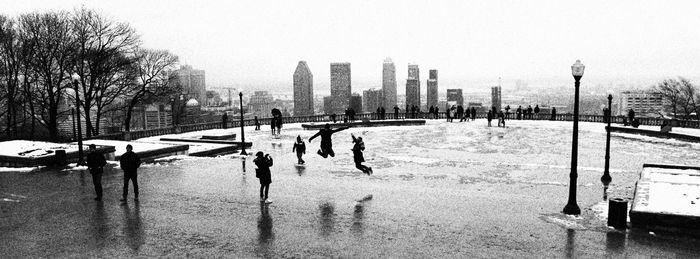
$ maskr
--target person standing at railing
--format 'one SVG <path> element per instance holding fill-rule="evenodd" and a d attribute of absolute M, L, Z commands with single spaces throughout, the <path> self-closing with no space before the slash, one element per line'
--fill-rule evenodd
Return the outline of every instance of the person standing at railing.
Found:
<path fill-rule="evenodd" d="M 552 107 L 551 114 L 551 120 L 554 120 L 552 121 L 556 120 L 556 108 L 554 107 Z"/>
<path fill-rule="evenodd" d="M 381 112 L 381 120 L 386 120 L 386 111 L 384 107 L 382 105 L 381 109 L 380 114 Z"/>
<path fill-rule="evenodd" d="M 429 109 L 430 118 L 433 119 L 435 119 L 435 110 L 433 106 L 430 106 Z"/>
<path fill-rule="evenodd" d="M 399 110 L 400 110 L 396 104 L 393 109 L 394 109 L 394 119 L 396 119 L 394 120 L 399 119 Z"/>
<path fill-rule="evenodd" d="M 277 129 L 276 134 L 279 135 L 281 134 L 281 129 L 283 124 L 283 120 L 282 116 L 277 116 L 276 121 L 276 127 Z"/>
<path fill-rule="evenodd" d="M 516 118 L 517 120 L 521 120 L 522 118 L 522 113 L 523 111 L 522 106 L 518 106 L 518 108 L 516 110 Z"/>
<path fill-rule="evenodd" d="M 505 116 L 502 110 L 501 109 L 498 113 L 498 127 L 505 127 Z"/>
<path fill-rule="evenodd" d="M 532 119 L 533 109 L 530 104 L 529 106 L 528 104 L 527 113 L 526 111 L 527 116 L 528 117 L 526 118 L 531 120 Z"/>
<path fill-rule="evenodd" d="M 476 111 L 475 107 L 472 107 L 471 110 L 471 118 L 473 122 L 476 118 Z"/>
<path fill-rule="evenodd" d="M 434 111 L 434 115 L 435 119 L 439 119 L 439 108 L 436 104 Z"/>
<path fill-rule="evenodd" d="M 271 117 L 273 118 L 270 118 L 271 132 L 272 135 L 275 135 L 275 127 L 276 129 L 275 117 Z"/>
<path fill-rule="evenodd" d="M 538 105 L 536 105 L 535 109 L 534 107 L 535 119 L 539 119 L 539 115 L 540 109 Z"/>
<path fill-rule="evenodd" d="M 227 128 L 227 124 L 228 120 L 227 114 L 225 111 L 224 114 L 222 116 L 222 128 L 225 129 Z"/>
<path fill-rule="evenodd" d="M 510 116 L 509 110 L 511 109 L 509 105 L 508 104 L 505 108 L 505 119 L 509 119 L 509 114 Z"/>
<path fill-rule="evenodd" d="M 260 124 L 257 116 L 254 116 L 254 120 L 255 128 L 256 132 L 258 130 L 260 130 Z"/>

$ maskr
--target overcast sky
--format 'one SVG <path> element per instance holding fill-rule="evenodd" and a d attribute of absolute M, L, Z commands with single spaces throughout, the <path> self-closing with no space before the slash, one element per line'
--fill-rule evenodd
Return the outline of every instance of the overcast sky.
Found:
<path fill-rule="evenodd" d="M 381 72 L 383 59 L 390 56 L 396 64 L 399 93 L 404 92 L 407 64 L 411 62 L 420 65 L 422 82 L 426 80 L 428 69 L 438 69 L 441 85 L 454 84 L 466 88 L 497 84 L 499 76 L 507 83 L 520 79 L 534 81 L 538 79 L 571 80 L 570 66 L 578 58 L 587 66 L 583 81 L 612 83 L 640 78 L 656 78 L 683 76 L 693 78 L 700 73 L 700 1 L 560 1 L 415 1 L 411 0 L 393 1 L 172 1 L 80 1 L 0 0 L 0 12 L 12 15 L 38 10 L 57 9 L 71 10 L 82 5 L 97 10 L 116 20 L 130 23 L 140 34 L 145 47 L 171 50 L 181 58 L 181 62 L 206 70 L 207 82 L 209 86 L 292 85 L 292 75 L 299 60 L 306 60 L 313 74 L 315 87 L 328 86 L 330 62 L 352 62 L 353 89 L 381 87 Z"/>

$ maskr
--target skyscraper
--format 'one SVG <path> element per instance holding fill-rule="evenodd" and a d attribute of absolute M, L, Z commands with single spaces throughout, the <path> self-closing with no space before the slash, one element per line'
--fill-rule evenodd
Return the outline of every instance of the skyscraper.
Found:
<path fill-rule="evenodd" d="M 312 74 L 305 61 L 299 61 L 298 65 L 295 71 L 293 76 L 294 94 L 294 116 L 312 115 L 314 114 L 313 95 L 313 78 Z"/>
<path fill-rule="evenodd" d="M 194 69 L 189 65 L 183 65 L 176 72 L 175 82 L 180 86 L 184 95 L 187 100 L 194 98 L 201 104 L 206 104 L 206 91 L 205 70 L 200 70 Z"/>
<path fill-rule="evenodd" d="M 349 103 L 351 95 L 351 70 L 350 63 L 347 62 L 343 63 L 330 63 L 331 81 L 331 88 L 332 104 L 333 112 L 337 113 L 342 114 L 345 109 L 349 107 Z"/>
<path fill-rule="evenodd" d="M 391 58 L 387 57 L 384 61 L 383 65 L 382 78 L 382 89 L 384 98 L 384 102 L 385 108 L 389 107 L 390 108 L 394 107 L 397 103 L 397 90 L 396 75 L 395 66 Z"/>
<path fill-rule="evenodd" d="M 501 86 L 495 86 L 491 88 L 492 106 L 493 107 L 495 107 L 497 111 L 500 111 L 501 109 Z"/>
<path fill-rule="evenodd" d="M 462 89 L 447 89 L 446 96 L 447 94 L 447 101 L 448 105 L 463 105 L 464 100 L 463 97 Z"/>
<path fill-rule="evenodd" d="M 406 83 L 406 105 L 410 107 L 414 105 L 420 108 L 420 87 L 419 70 L 418 65 L 414 64 L 408 64 L 408 75 Z"/>
<path fill-rule="evenodd" d="M 430 69 L 432 70 L 429 70 L 429 78 L 427 82 L 427 105 L 428 107 L 437 105 L 438 103 L 438 78 L 437 73 L 438 75 L 438 71 L 434 69 Z"/>
<path fill-rule="evenodd" d="M 376 109 L 385 105 L 383 105 L 384 98 L 382 90 L 378 90 L 373 88 L 373 89 L 363 91 L 363 110 L 366 112 L 376 112 Z M 387 109 L 393 108 L 393 106 L 389 107 L 384 106 L 386 107 L 384 108 Z"/>

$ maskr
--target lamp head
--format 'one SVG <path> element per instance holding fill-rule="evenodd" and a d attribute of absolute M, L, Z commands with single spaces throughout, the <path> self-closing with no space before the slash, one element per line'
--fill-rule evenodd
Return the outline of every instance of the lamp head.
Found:
<path fill-rule="evenodd" d="M 575 77 L 582 77 L 584 73 L 585 66 L 582 64 L 580 60 L 576 60 L 576 61 L 571 67 L 572 71 L 572 75 Z"/>
<path fill-rule="evenodd" d="M 605 92 L 608 94 L 608 100 L 612 100 L 613 97 L 612 96 L 613 92 L 614 94 L 613 90 L 610 89 Z"/>
<path fill-rule="evenodd" d="M 243 96 L 242 92 L 239 92 L 239 97 L 242 97 Z"/>

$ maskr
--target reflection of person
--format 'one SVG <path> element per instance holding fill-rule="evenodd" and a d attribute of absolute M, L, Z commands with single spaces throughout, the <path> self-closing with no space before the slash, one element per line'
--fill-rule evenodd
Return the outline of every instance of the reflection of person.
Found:
<path fill-rule="evenodd" d="M 306 162 L 302 159 L 302 155 L 305 154 L 305 149 L 306 149 L 304 141 L 303 141 L 299 135 L 298 134 L 297 140 L 294 144 L 293 148 L 293 152 L 297 151 L 296 152 L 296 153 L 298 160 L 298 164 L 303 164 Z"/>
<path fill-rule="evenodd" d="M 365 148 L 364 143 L 362 139 L 362 137 L 355 137 L 355 136 L 351 134 L 353 141 L 354 144 L 352 149 L 353 153 L 355 166 L 364 173 L 368 174 L 369 176 L 372 172 L 372 168 L 361 164 L 364 162 L 363 152 Z"/>
<path fill-rule="evenodd" d="M 129 180 L 131 180 L 134 190 L 134 200 L 138 202 L 139 191 L 138 187 L 137 174 L 137 170 L 141 163 L 141 161 L 138 155 L 132 151 L 133 148 L 130 144 L 126 146 L 126 153 L 122 154 L 120 158 L 120 166 L 124 172 L 124 176 L 123 195 L 120 201 L 125 202 L 128 195 L 128 190 Z"/>
<path fill-rule="evenodd" d="M 330 129 L 330 125 L 326 124 L 324 128 L 314 135 L 308 139 L 310 143 L 316 136 L 321 136 L 321 142 L 320 149 L 316 152 L 322 157 L 326 158 L 329 156 L 334 157 L 335 154 L 332 148 L 332 141 L 331 137 L 334 133 L 350 128 L 348 127 L 342 127 L 334 130 Z"/>
<path fill-rule="evenodd" d="M 259 233 L 258 240 L 260 244 L 266 244 L 270 241 L 274 239 L 273 227 L 273 223 L 272 218 L 269 213 L 269 207 L 261 205 L 260 209 L 261 211 L 261 215 L 258 221 L 258 229 Z"/>
<path fill-rule="evenodd" d="M 273 164 L 273 159 L 266 153 L 263 157 L 263 153 L 264 152 L 260 151 L 256 153 L 256 157 L 254 160 L 255 165 L 259 168 L 256 169 L 256 177 L 259 178 L 260 184 L 260 198 L 261 202 L 270 203 L 272 202 L 268 197 L 269 186 L 271 182 L 271 173 L 270 168 Z"/>
<path fill-rule="evenodd" d="M 106 164 L 106 161 L 103 155 L 96 150 L 96 146 L 94 144 L 90 144 L 89 149 L 89 153 L 87 156 L 87 165 L 89 169 L 92 176 L 94 188 L 95 188 L 96 196 L 95 200 L 100 201 L 103 195 L 103 191 L 101 181 L 102 176 L 103 172 L 103 168 Z"/>

